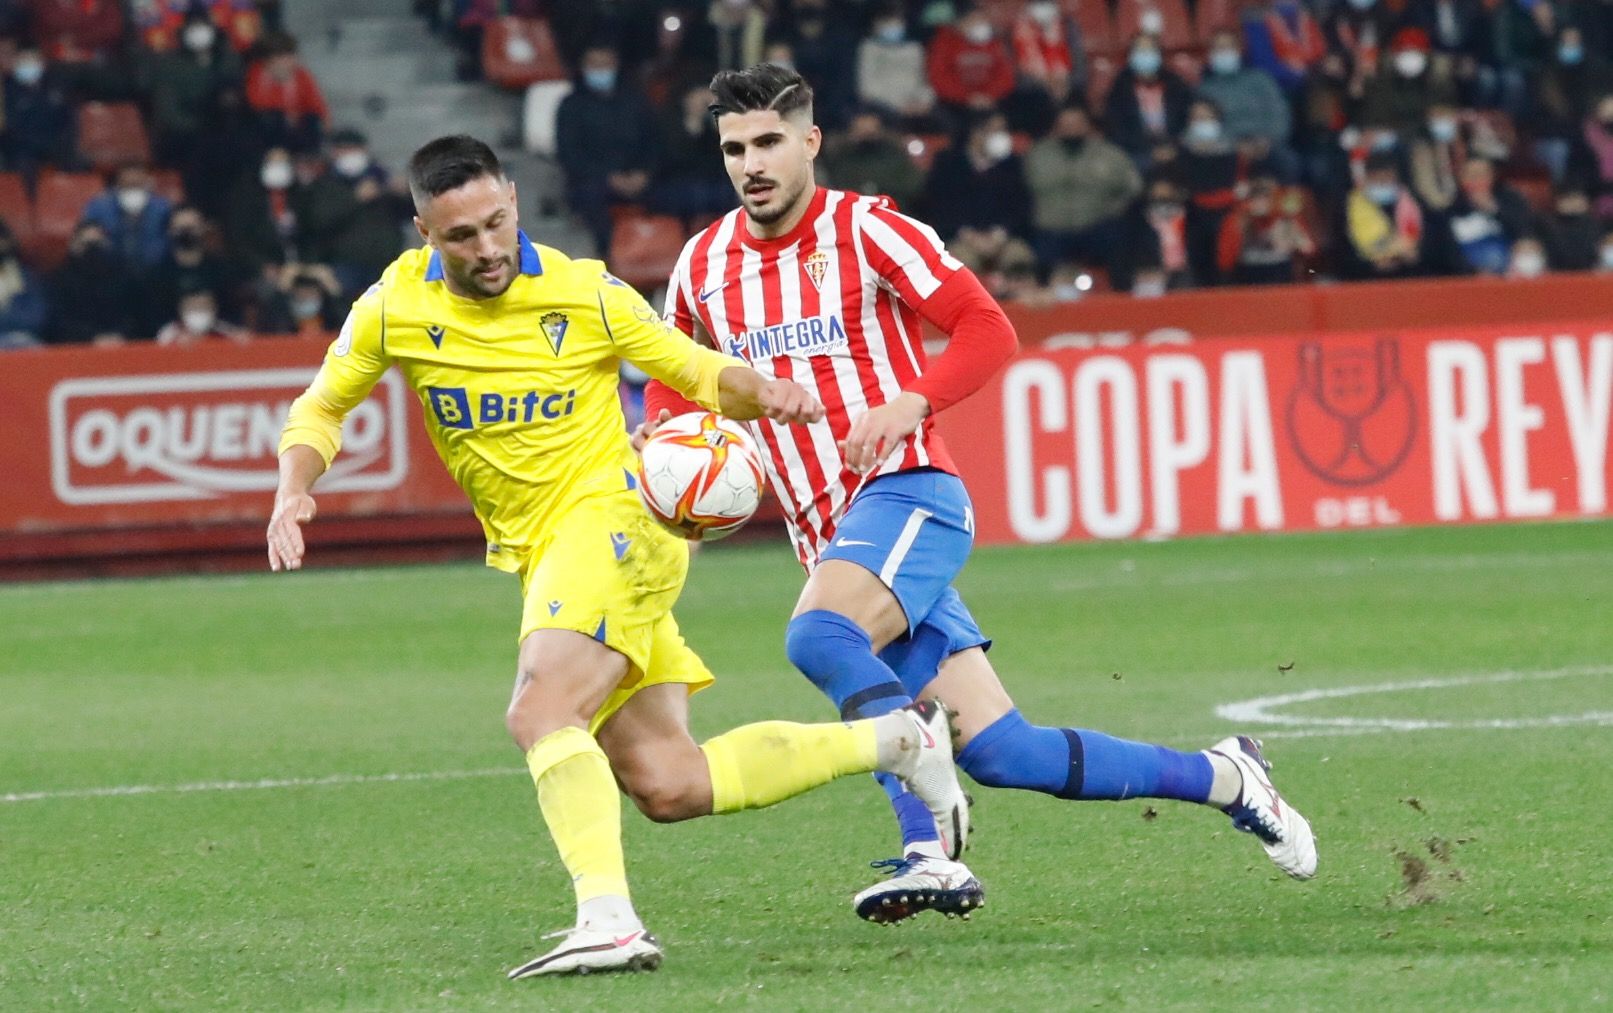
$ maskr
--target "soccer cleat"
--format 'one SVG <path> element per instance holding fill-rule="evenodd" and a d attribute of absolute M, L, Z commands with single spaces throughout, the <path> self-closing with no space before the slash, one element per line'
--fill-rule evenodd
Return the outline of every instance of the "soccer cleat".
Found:
<path fill-rule="evenodd" d="M 951 715 L 938 700 L 919 700 L 903 708 L 913 722 L 918 733 L 919 749 L 904 757 L 903 769 L 893 771 L 913 794 L 926 804 L 934 817 L 942 846 L 948 857 L 954 860 L 960 857 L 967 843 L 970 827 L 969 801 L 958 780 L 953 758 Z"/>
<path fill-rule="evenodd" d="M 927 910 L 967 919 L 970 913 L 984 905 L 983 887 L 964 864 L 954 861 L 911 855 L 903 859 L 888 859 L 871 863 L 872 867 L 890 870 L 890 878 L 863 890 L 854 897 L 854 908 L 859 917 L 878 924 L 892 924 Z"/>
<path fill-rule="evenodd" d="M 1209 751 L 1228 759 L 1240 772 L 1242 784 L 1237 801 L 1224 808 L 1238 830 L 1254 834 L 1261 842 L 1268 855 L 1281 870 L 1297 879 L 1310 879 L 1316 874 L 1317 852 L 1313 832 L 1307 820 L 1282 798 L 1269 779 L 1270 764 L 1262 755 L 1260 742 L 1247 736 L 1232 736 L 1216 744 Z"/>
<path fill-rule="evenodd" d="M 542 938 L 564 937 L 562 942 L 550 951 L 509 971 L 507 977 L 512 980 L 542 975 L 587 974 L 594 972 L 631 971 L 652 971 L 659 967 L 664 956 L 655 937 L 642 928 L 621 933 L 579 927 L 549 934 Z"/>

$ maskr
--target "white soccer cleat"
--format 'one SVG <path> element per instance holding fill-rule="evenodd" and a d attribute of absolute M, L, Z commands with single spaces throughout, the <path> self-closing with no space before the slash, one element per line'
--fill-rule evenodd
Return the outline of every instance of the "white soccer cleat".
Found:
<path fill-rule="evenodd" d="M 959 916 L 967 919 L 970 913 L 984 905 L 984 891 L 979 882 L 965 865 L 959 862 L 914 855 L 904 859 L 890 859 L 871 863 L 872 867 L 890 869 L 891 877 L 864 890 L 854 897 L 854 908 L 859 917 L 880 924 L 895 923 L 926 910 L 935 910 L 950 917 Z"/>
<path fill-rule="evenodd" d="M 1228 759 L 1240 772 L 1242 784 L 1237 801 L 1224 808 L 1237 829 L 1254 834 L 1261 842 L 1267 854 L 1282 871 L 1297 879 L 1310 879 L 1316 874 L 1317 852 L 1314 835 L 1308 821 L 1282 798 L 1269 779 L 1270 763 L 1264 758 L 1259 741 L 1246 736 L 1232 736 L 1216 744 L 1208 751 Z"/>
<path fill-rule="evenodd" d="M 949 858 L 956 860 L 966 847 L 970 826 L 969 800 L 958 780 L 953 758 L 951 714 L 936 700 L 919 700 L 902 708 L 913 722 L 918 735 L 919 748 L 905 755 L 903 768 L 891 771 L 902 779 L 909 791 L 926 804 L 935 820 L 942 847 Z"/>
<path fill-rule="evenodd" d="M 579 927 L 545 935 L 545 939 L 564 936 L 563 941 L 552 950 L 508 972 L 508 978 L 513 980 L 542 975 L 588 974 L 595 972 L 632 971 L 652 971 L 659 967 L 664 955 L 655 937 L 642 928 L 625 932 L 613 932 Z"/>

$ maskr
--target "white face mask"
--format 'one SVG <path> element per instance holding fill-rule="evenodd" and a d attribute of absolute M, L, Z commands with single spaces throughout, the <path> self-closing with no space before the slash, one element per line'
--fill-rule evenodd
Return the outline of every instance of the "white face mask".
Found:
<path fill-rule="evenodd" d="M 985 22 L 972 22 L 963 31 L 964 36 L 971 44 L 980 45 L 988 43 L 991 39 L 993 34 L 990 24 Z"/>
<path fill-rule="evenodd" d="M 1604 271 L 1613 271 L 1613 246 L 1606 246 L 1599 249 L 1599 262 L 1600 268 Z"/>
<path fill-rule="evenodd" d="M 1542 276 L 1546 271 L 1546 264 L 1544 256 L 1538 253 L 1522 253 L 1515 258 L 1513 264 L 1513 273 L 1517 276 L 1523 278 L 1536 278 Z"/>
<path fill-rule="evenodd" d="M 1057 2 L 1047 2 L 1047 0 L 1036 0 L 1028 6 L 1028 12 L 1031 18 L 1044 27 L 1052 26 L 1057 23 L 1059 16 L 1059 8 Z"/>
<path fill-rule="evenodd" d="M 1012 136 L 1006 131 L 999 130 L 993 132 L 986 137 L 983 144 L 983 151 L 986 156 L 993 161 L 999 161 L 1007 157 L 1012 153 L 1013 147 Z"/>
<path fill-rule="evenodd" d="M 1137 298 L 1157 298 L 1162 296 L 1166 293 L 1167 287 L 1165 279 L 1161 277 L 1138 278 L 1134 283 L 1130 294 Z"/>
<path fill-rule="evenodd" d="M 151 196 L 146 189 L 125 187 L 118 189 L 116 196 L 117 201 L 121 209 L 126 213 L 132 215 L 139 215 L 146 207 Z"/>
<path fill-rule="evenodd" d="M 1400 76 L 1407 78 L 1413 78 L 1422 74 L 1427 66 L 1428 58 L 1426 54 L 1417 50 L 1404 50 L 1395 54 L 1393 60 L 1395 69 Z"/>
<path fill-rule="evenodd" d="M 275 190 L 284 189 L 291 185 L 294 175 L 293 169 L 289 161 L 276 161 L 264 162 L 260 175 L 260 180 L 267 189 Z"/>
<path fill-rule="evenodd" d="M 354 178 L 360 176 L 369 168 L 370 162 L 368 154 L 362 151 L 349 151 L 333 158 L 333 164 L 338 174 L 348 178 Z"/>
<path fill-rule="evenodd" d="M 314 319 L 320 315 L 321 301 L 317 299 L 298 299 L 291 303 L 292 316 L 298 320 Z"/>
<path fill-rule="evenodd" d="M 1201 144 L 1211 144 L 1220 140 L 1222 135 L 1222 127 L 1218 121 L 1210 120 L 1195 120 L 1188 125 L 1187 132 L 1187 140 Z"/>
<path fill-rule="evenodd" d="M 1211 53 L 1209 60 L 1210 67 L 1216 74 L 1228 74 L 1236 72 L 1241 66 L 1241 56 L 1237 50 L 1221 49 Z"/>
<path fill-rule="evenodd" d="M 183 35 L 184 45 L 193 52 L 200 52 L 208 50 L 213 45 L 215 38 L 215 31 L 213 27 L 204 23 L 197 23 L 185 28 Z"/>
<path fill-rule="evenodd" d="M 1154 8 L 1148 8 L 1141 13 L 1138 22 L 1139 29 L 1142 33 L 1156 37 L 1162 35 L 1165 25 L 1162 13 Z"/>
<path fill-rule="evenodd" d="M 193 334 L 206 334 L 210 332 L 215 321 L 215 312 L 208 310 L 189 310 L 182 313 L 181 320 L 185 330 Z"/>
<path fill-rule="evenodd" d="M 42 60 L 29 59 L 20 61 L 14 66 L 13 75 L 19 83 L 30 86 L 36 84 L 42 79 L 46 67 Z"/>

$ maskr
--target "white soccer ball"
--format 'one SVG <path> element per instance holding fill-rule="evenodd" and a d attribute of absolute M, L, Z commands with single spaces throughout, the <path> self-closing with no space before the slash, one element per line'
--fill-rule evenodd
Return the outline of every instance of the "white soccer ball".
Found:
<path fill-rule="evenodd" d="M 686 539 L 711 541 L 722 538 L 741 527 L 757 510 L 766 483 L 762 454 L 743 425 L 705 411 L 676 416 L 659 426 L 643 446 L 638 477 L 639 492 L 648 512 L 664 525 Z"/>

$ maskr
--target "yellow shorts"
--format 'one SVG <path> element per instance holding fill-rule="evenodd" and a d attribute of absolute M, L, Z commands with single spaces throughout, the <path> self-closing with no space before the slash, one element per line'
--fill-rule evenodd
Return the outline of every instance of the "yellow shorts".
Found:
<path fill-rule="evenodd" d="M 685 684 L 691 694 L 710 685 L 715 678 L 683 639 L 671 611 L 686 579 L 689 555 L 687 543 L 659 526 L 646 512 L 634 493 L 600 495 L 583 500 L 563 517 L 544 546 L 522 561 L 523 612 L 520 639 L 541 628 L 575 631 L 598 640 L 629 659 L 629 671 L 596 714 L 589 728 L 594 733 L 635 693 L 648 686 L 667 683 Z"/>

